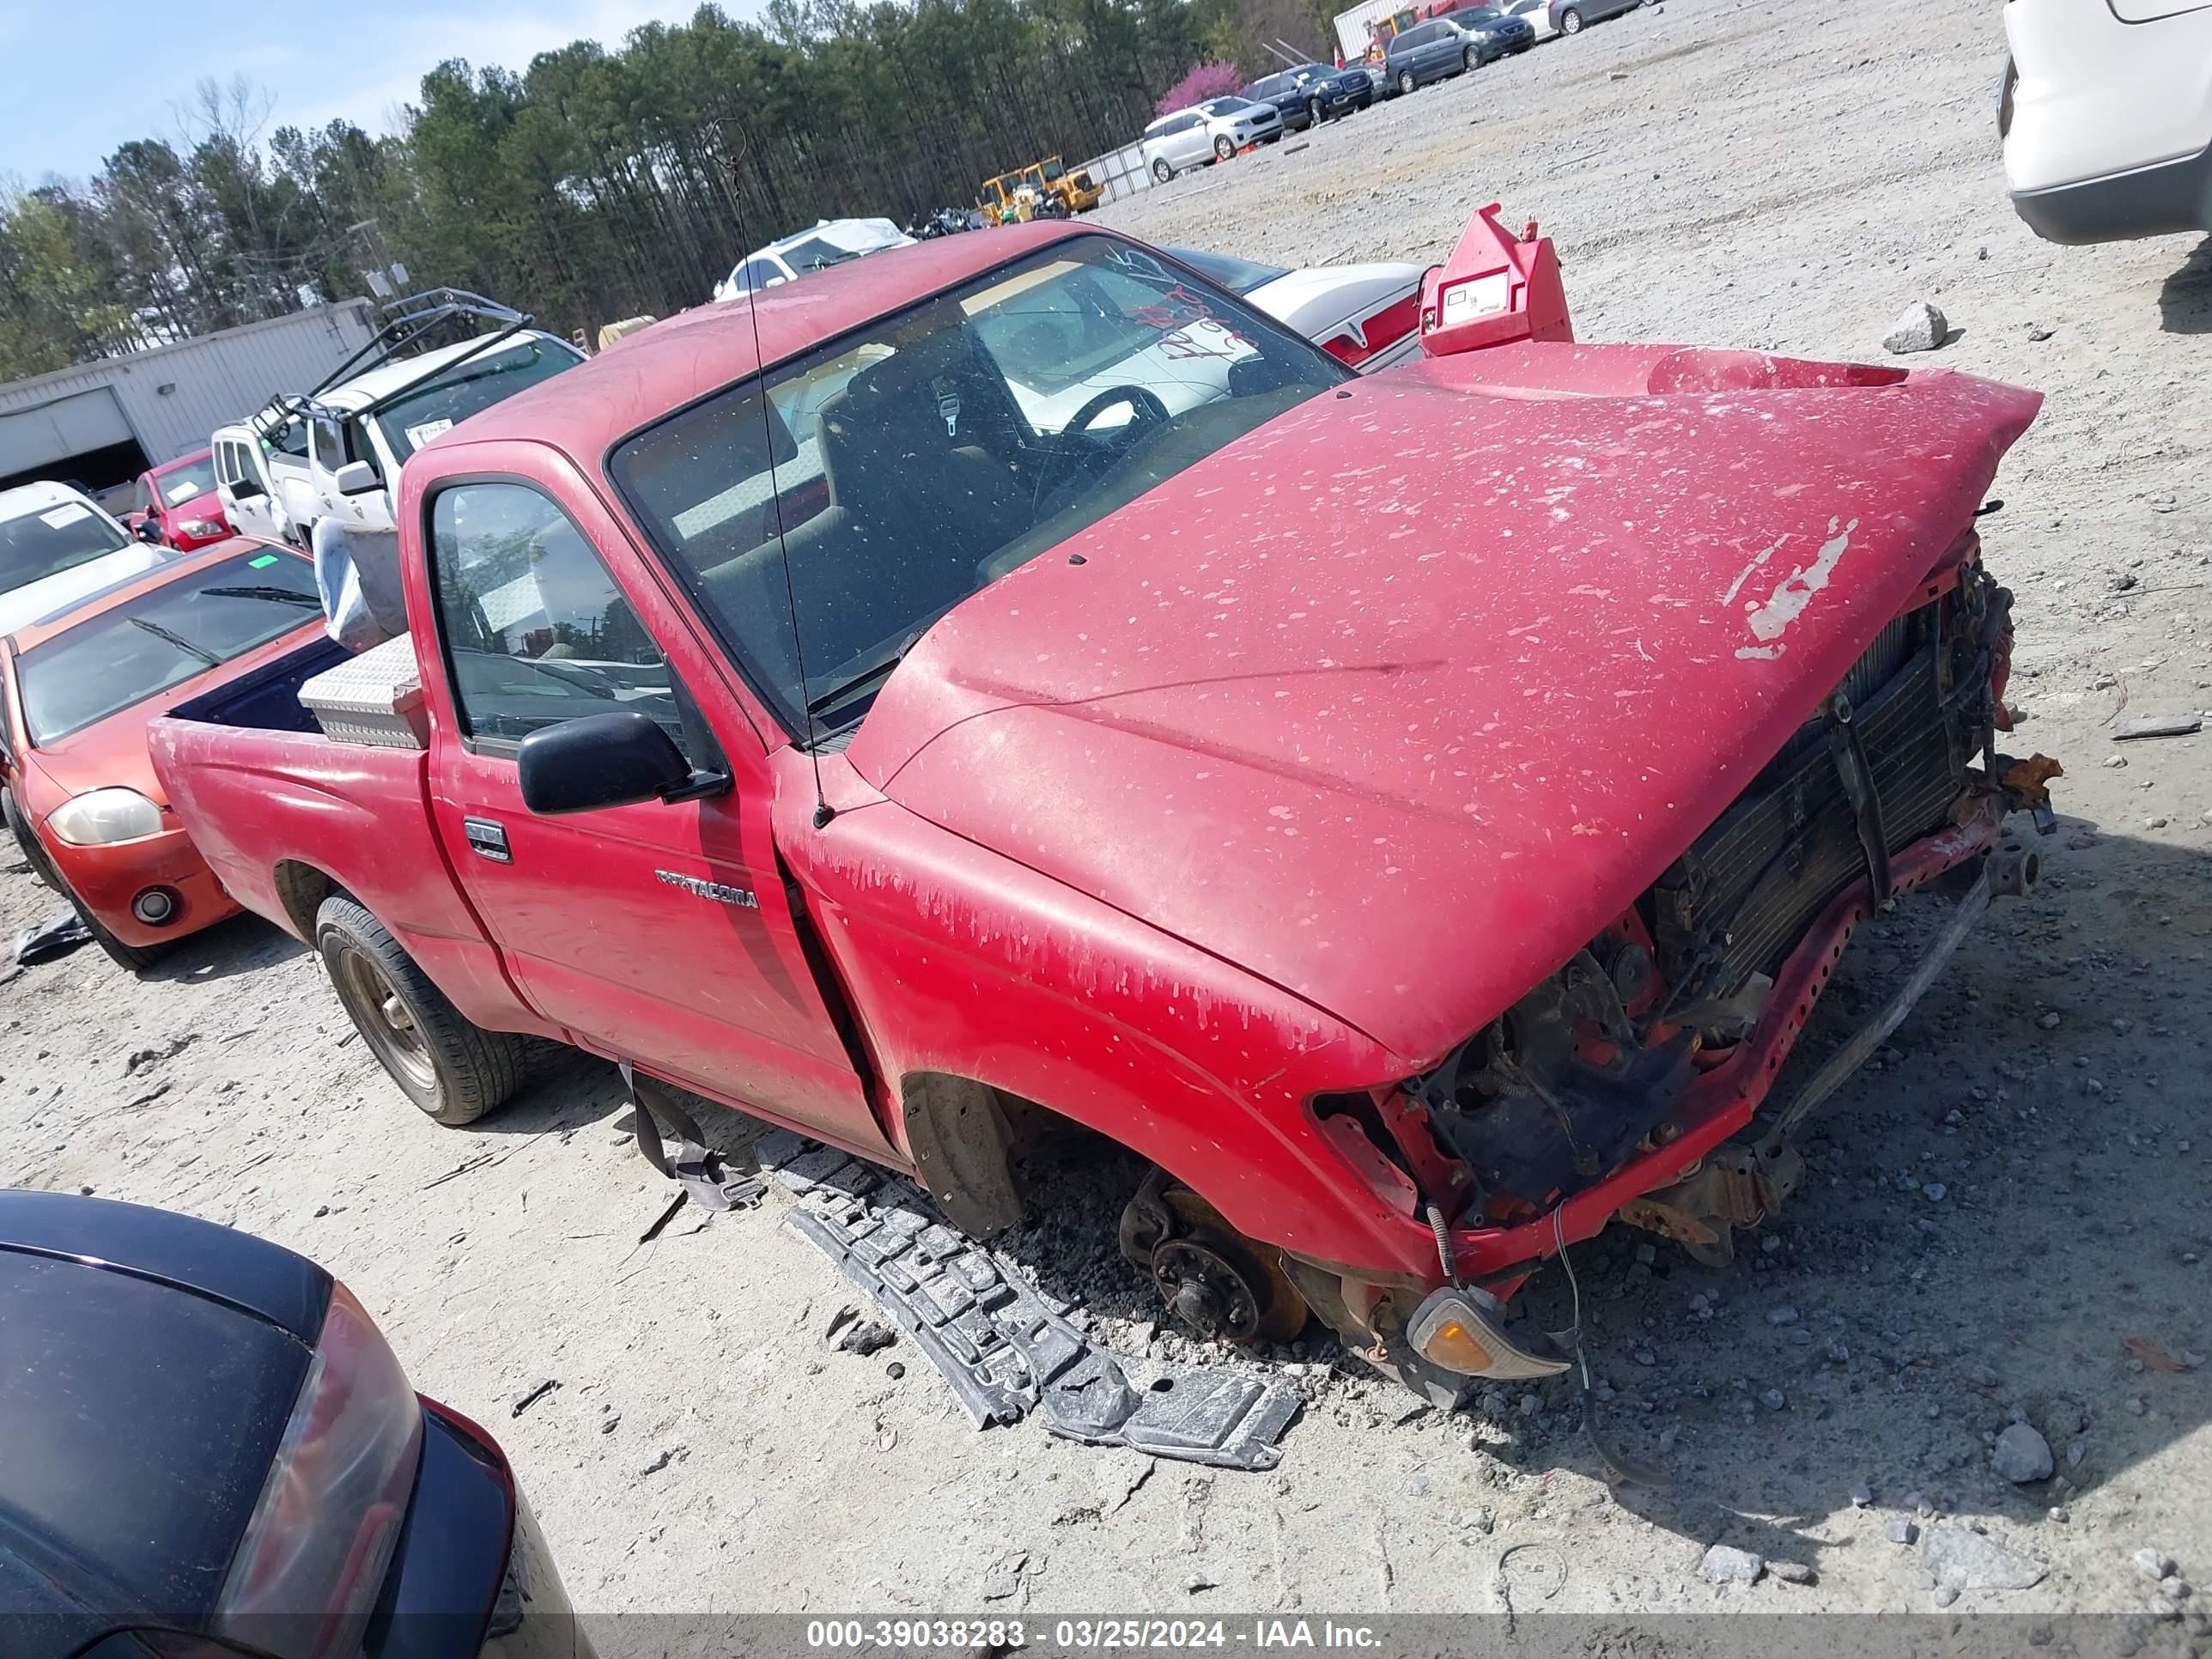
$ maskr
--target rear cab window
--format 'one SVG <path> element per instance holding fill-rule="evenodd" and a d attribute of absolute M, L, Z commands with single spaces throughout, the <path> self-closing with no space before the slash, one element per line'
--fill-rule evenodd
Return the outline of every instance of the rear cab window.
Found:
<path fill-rule="evenodd" d="M 319 619 L 322 614 L 311 564 L 302 557 L 270 550 L 246 554 L 215 562 L 89 618 L 17 656 L 17 680 L 25 725 L 33 744 L 49 744 Z"/>

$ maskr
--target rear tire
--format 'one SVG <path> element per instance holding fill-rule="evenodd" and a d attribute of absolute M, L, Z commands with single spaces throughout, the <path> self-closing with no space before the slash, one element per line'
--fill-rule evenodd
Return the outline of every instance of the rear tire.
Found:
<path fill-rule="evenodd" d="M 1164 185 L 1171 181 L 1175 174 L 1175 169 L 1164 159 L 1156 159 L 1151 170 L 1158 184 Z"/>
<path fill-rule="evenodd" d="M 1579 33 L 1583 25 L 1580 11 L 1571 8 L 1562 13 L 1559 24 L 1559 33 L 1571 35 Z"/>
<path fill-rule="evenodd" d="M 317 914 L 313 939 L 337 995 L 366 1045 L 410 1099 L 434 1121 L 451 1127 L 469 1124 L 506 1103 L 520 1083 L 526 1047 L 522 1037 L 481 1029 L 459 1013 L 376 918 L 348 897 L 325 898 Z"/>

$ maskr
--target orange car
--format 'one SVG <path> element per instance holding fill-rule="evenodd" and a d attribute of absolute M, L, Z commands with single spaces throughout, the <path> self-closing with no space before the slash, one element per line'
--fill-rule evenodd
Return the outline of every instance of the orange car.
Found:
<path fill-rule="evenodd" d="M 302 651 L 344 655 L 326 636 L 311 562 L 290 550 L 235 538 L 120 580 L 0 640 L 0 684 L 4 684 L 4 815 L 33 872 L 68 899 L 99 945 L 123 967 L 143 969 L 173 941 L 238 912 L 171 812 L 147 756 L 147 722 L 186 702 L 250 704 L 264 680 L 305 729 L 313 722 L 291 694 Z"/>

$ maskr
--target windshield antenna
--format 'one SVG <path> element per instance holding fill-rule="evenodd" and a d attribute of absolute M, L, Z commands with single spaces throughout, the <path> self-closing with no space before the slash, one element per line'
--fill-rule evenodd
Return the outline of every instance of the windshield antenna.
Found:
<path fill-rule="evenodd" d="M 727 118 L 718 118 L 704 125 L 714 147 L 719 150 L 741 243 L 745 245 L 737 270 L 744 279 L 747 311 L 754 343 L 763 407 L 763 439 L 770 485 L 770 502 L 784 583 L 799 687 L 799 704 L 805 725 L 805 748 L 811 765 L 817 804 L 811 822 L 817 830 L 827 826 L 836 815 L 823 793 L 812 702 L 805 666 L 792 570 L 782 520 L 781 490 L 776 474 L 774 413 L 769 395 L 767 371 L 757 317 L 757 289 L 744 269 L 751 253 L 751 239 L 744 204 L 740 165 L 749 146 L 741 128 L 733 147 L 726 131 Z"/>

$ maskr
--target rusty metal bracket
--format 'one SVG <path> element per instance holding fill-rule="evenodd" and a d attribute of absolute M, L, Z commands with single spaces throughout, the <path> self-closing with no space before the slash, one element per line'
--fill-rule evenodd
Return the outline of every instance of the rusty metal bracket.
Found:
<path fill-rule="evenodd" d="M 1886 831 L 1879 790 L 1849 699 L 1839 690 L 1830 699 L 1825 711 L 1831 755 L 1846 798 L 1852 809 L 1857 836 L 1866 860 L 1874 904 L 1878 907 L 1888 900 L 1893 890 Z"/>
<path fill-rule="evenodd" d="M 1803 1158 L 1786 1140 L 1770 1135 L 1754 1146 L 1731 1140 L 1715 1148 L 1688 1176 L 1669 1186 L 1647 1193 L 1623 1206 L 1618 1213 L 1624 1221 L 1674 1239 L 1697 1261 L 1711 1267 L 1725 1266 L 1733 1257 L 1733 1229 L 1753 1226 L 1776 1212 L 1803 1178 Z"/>

